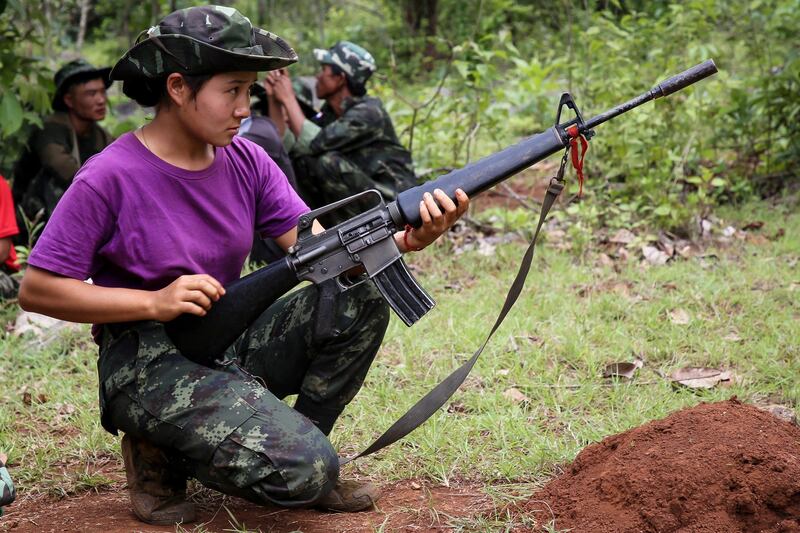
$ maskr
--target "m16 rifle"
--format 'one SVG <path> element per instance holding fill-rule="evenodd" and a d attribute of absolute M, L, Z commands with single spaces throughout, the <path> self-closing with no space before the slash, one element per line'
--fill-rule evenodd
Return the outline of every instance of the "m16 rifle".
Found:
<path fill-rule="evenodd" d="M 561 95 L 554 126 L 503 150 L 428 182 L 400 193 L 394 202 L 385 204 L 379 192 L 369 190 L 307 213 L 299 218 L 297 241 L 286 257 L 235 281 L 226 287 L 226 295 L 214 304 L 205 316 L 183 315 L 166 324 L 167 333 L 185 357 L 202 364 L 211 364 L 244 332 L 269 305 L 302 281 L 317 283 L 336 278 L 341 291 L 351 288 L 347 273 L 361 267 L 374 282 L 395 313 L 410 327 L 434 306 L 434 301 L 411 275 L 393 239 L 394 233 L 408 225 L 420 227 L 419 203 L 424 194 L 438 188 L 455 200 L 455 192 L 459 187 L 472 197 L 568 146 L 571 140 L 581 136 L 589 140 L 594 134 L 593 128 L 648 101 L 669 95 L 717 72 L 714 60 L 708 60 L 658 84 L 649 91 L 588 120 L 584 120 L 570 93 Z M 313 220 L 353 202 L 363 202 L 372 199 L 375 206 L 317 235 L 311 232 Z M 561 115 L 565 106 L 574 112 L 575 117 L 561 124 Z"/>
<path fill-rule="evenodd" d="M 408 226 L 420 227 L 419 204 L 424 194 L 439 188 L 455 201 L 455 191 L 460 188 L 471 197 L 484 191 L 535 163 L 561 150 L 565 150 L 558 176 L 552 180 L 545 197 L 536 231 L 498 317 L 486 339 L 470 358 L 421 399 L 365 450 L 343 462 L 368 455 L 402 438 L 425 421 L 444 404 L 466 378 L 486 345 L 520 295 L 532 259 L 535 242 L 550 207 L 563 188 L 562 177 L 568 150 L 580 141 L 585 150 L 586 143 L 594 134 L 593 128 L 648 101 L 669 95 L 717 72 L 714 61 L 708 60 L 662 82 L 649 91 L 588 120 L 584 120 L 570 93 L 561 95 L 554 126 L 519 143 L 431 181 L 400 193 L 394 202 L 385 204 L 379 192 L 370 190 L 310 212 L 299 218 L 297 241 L 285 257 L 226 286 L 226 295 L 214 304 L 204 317 L 185 314 L 165 324 L 166 332 L 184 356 L 198 363 L 210 366 L 274 301 L 304 280 L 318 284 L 335 279 L 340 292 L 353 287 L 350 272 L 362 269 L 375 284 L 392 309 L 410 327 L 434 306 L 434 301 L 411 275 L 394 240 L 394 233 Z M 312 233 L 312 224 L 315 219 L 353 202 L 363 202 L 371 199 L 375 205 L 356 216 L 318 234 Z M 564 107 L 571 109 L 575 116 L 570 121 L 560 122 Z M 582 175 L 574 149 L 573 160 L 581 180 Z"/>

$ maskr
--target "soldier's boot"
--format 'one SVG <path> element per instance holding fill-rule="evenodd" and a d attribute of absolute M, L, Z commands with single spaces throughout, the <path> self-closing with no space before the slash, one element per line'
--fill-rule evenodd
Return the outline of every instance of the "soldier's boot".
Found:
<path fill-rule="evenodd" d="M 135 514 L 141 521 L 154 525 L 169 525 L 190 523 L 196 521 L 196 510 L 194 504 L 186 500 L 186 477 L 181 473 L 175 472 L 175 464 L 171 465 L 163 451 L 144 440 L 125 434 L 122 440 L 122 451 L 132 507 Z"/>
<path fill-rule="evenodd" d="M 328 511 L 341 512 L 357 512 L 373 508 L 376 501 L 380 498 L 381 494 L 380 489 L 374 484 L 367 482 L 361 482 L 353 480 L 339 480 L 333 490 L 315 502 L 314 506 L 319 509 Z"/>

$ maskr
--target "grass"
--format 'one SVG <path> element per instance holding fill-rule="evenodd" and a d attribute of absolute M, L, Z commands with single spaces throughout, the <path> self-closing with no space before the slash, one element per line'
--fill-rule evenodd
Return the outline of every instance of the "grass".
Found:
<path fill-rule="evenodd" d="M 523 295 L 484 353 L 469 378 L 448 405 L 404 440 L 370 458 L 345 467 L 381 481 L 420 477 L 445 485 L 467 480 L 481 482 L 499 503 L 511 501 L 549 479 L 585 445 L 700 402 L 722 400 L 734 395 L 746 401 L 781 403 L 795 408 L 800 400 L 800 327 L 798 299 L 800 288 L 800 218 L 794 201 L 776 205 L 756 204 L 719 214 L 735 226 L 763 219 L 763 235 L 774 235 L 779 227 L 785 230 L 783 237 L 755 244 L 736 240 L 727 248 L 705 250 L 717 258 L 681 260 L 659 267 L 644 267 L 636 259 L 602 267 L 592 252 L 578 259 L 545 243 L 538 251 Z M 0 394 L 0 449 L 8 453 L 15 480 L 22 492 L 76 493 L 115 483 L 103 474 L 104 464 L 118 469 L 118 440 L 100 428 L 97 404 L 96 351 L 85 327 L 65 332 L 57 342 L 44 348 L 33 339 L 4 333 L 1 342 L 0 374 L 4 386 Z M 489 332 L 524 250 L 521 243 L 502 245 L 491 258 L 469 252 L 456 256 L 448 243 L 410 259 L 422 283 L 438 302 L 436 309 L 410 330 L 394 318 L 384 345 L 362 390 L 333 433 L 334 444 L 346 455 L 364 448 L 440 380 L 471 355 Z M 686 365 L 722 367 L 733 371 L 737 380 L 732 385 L 699 392 L 675 388 L 661 376 Z M 632 381 L 612 382 L 600 377 L 606 364 L 631 360 L 638 356 L 646 362 Z M 471 523 L 453 522 L 457 530 L 506 529 L 511 519 L 500 514 Z M 0 312 L 0 319 L 8 327 L 16 315 L 15 307 L 8 303 Z M 689 315 L 689 324 L 674 324 L 668 316 L 678 309 Z M 514 387 L 528 399 L 520 403 L 504 393 Z"/>

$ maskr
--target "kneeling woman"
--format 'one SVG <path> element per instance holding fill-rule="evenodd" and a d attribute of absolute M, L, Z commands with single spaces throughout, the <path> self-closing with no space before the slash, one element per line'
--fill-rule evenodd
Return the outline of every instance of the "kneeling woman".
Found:
<path fill-rule="evenodd" d="M 134 513 L 147 523 L 164 524 L 194 520 L 194 506 L 185 500 L 186 479 L 190 476 L 217 490 L 261 503 L 352 511 L 370 507 L 379 494 L 374 486 L 339 480 L 338 458 L 327 437 L 337 417 L 357 393 L 381 343 L 388 320 L 387 308 L 370 282 L 344 293 L 335 304 L 334 325 L 329 335 L 314 335 L 317 295 L 313 286 L 292 293 L 269 307 L 213 368 L 196 364 L 183 357 L 164 332 L 163 323 L 185 313 L 204 315 L 225 293 L 224 285 L 238 278 L 256 230 L 286 249 L 295 242 L 297 217 L 308 211 L 273 161 L 256 145 L 236 135 L 240 122 L 249 115 L 249 88 L 256 80 L 256 72 L 280 68 L 297 61 L 295 53 L 281 38 L 256 27 L 232 7 L 204 6 L 176 11 L 145 33 L 112 69 L 111 78 L 124 81 L 123 92 L 144 106 L 157 106 L 153 121 L 122 137 L 85 164 L 64 196 L 30 256 L 19 299 L 25 309 L 72 321 L 92 323 L 101 354 L 98 362 L 102 423 L 110 432 L 123 431 L 122 449 Z M 458 206 L 439 191 L 419 205 L 423 226 L 403 238 L 395 235 L 400 250 L 424 248 L 449 228 L 467 209 L 468 197 L 459 191 Z M 280 399 L 298 393 L 293 409 Z"/>

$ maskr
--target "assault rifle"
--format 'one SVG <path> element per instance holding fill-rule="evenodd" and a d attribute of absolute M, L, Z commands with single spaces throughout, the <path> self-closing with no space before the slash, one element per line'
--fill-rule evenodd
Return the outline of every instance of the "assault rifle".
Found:
<path fill-rule="evenodd" d="M 214 304 L 204 317 L 185 314 L 166 324 L 166 332 L 184 356 L 200 364 L 210 365 L 277 299 L 302 281 L 310 281 L 316 284 L 335 278 L 341 291 L 352 288 L 346 273 L 360 267 L 375 284 L 394 312 L 410 327 L 434 306 L 434 301 L 411 275 L 394 241 L 393 234 L 407 225 L 420 227 L 419 204 L 424 193 L 439 188 L 455 200 L 455 190 L 461 187 L 471 198 L 535 163 L 569 146 L 571 140 L 580 137 L 590 139 L 594 134 L 593 128 L 648 101 L 669 95 L 717 72 L 714 60 L 708 60 L 662 82 L 649 91 L 588 120 L 584 120 L 570 93 L 561 95 L 554 126 L 519 143 L 438 178 L 400 193 L 394 202 L 386 204 L 378 191 L 370 190 L 310 212 L 299 218 L 297 242 L 285 257 L 226 286 L 226 295 Z M 314 220 L 347 204 L 372 200 L 375 205 L 352 218 L 315 235 L 311 231 Z M 566 106 L 574 112 L 575 117 L 561 124 L 561 114 Z"/>

